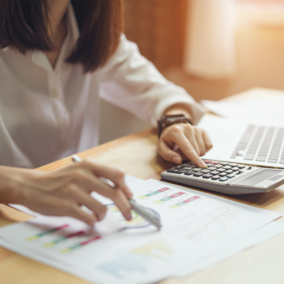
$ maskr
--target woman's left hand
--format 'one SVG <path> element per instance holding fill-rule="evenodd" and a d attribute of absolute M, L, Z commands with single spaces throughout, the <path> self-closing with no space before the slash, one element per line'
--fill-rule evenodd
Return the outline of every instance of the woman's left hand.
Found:
<path fill-rule="evenodd" d="M 205 168 L 207 167 L 200 157 L 210 150 L 213 146 L 211 141 L 206 131 L 200 128 L 191 125 L 187 123 L 180 123 L 178 124 L 174 124 L 165 128 L 162 132 L 159 140 L 158 149 L 159 154 L 166 160 L 177 164 L 181 164 L 183 160 L 190 160 L 199 167 Z"/>

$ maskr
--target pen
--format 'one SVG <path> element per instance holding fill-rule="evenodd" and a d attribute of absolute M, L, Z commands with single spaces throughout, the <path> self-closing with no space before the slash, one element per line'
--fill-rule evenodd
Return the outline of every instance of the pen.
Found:
<path fill-rule="evenodd" d="M 142 217 L 150 223 L 154 225 L 159 230 L 160 230 L 162 226 L 160 220 L 150 214 L 144 206 L 138 204 L 134 199 L 130 198 L 129 201 L 133 210 L 135 211 Z M 81 158 L 76 155 L 73 155 L 72 157 L 72 161 L 75 162 L 81 162 L 82 160 Z"/>

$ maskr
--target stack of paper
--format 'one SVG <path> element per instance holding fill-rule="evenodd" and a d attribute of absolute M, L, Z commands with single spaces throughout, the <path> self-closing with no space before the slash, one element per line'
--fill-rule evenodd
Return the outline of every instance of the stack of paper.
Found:
<path fill-rule="evenodd" d="M 281 216 L 277 213 L 234 202 L 229 200 L 166 183 L 152 180 L 129 184 L 137 201 L 141 204 L 150 208 L 152 212 L 161 218 L 163 227 L 160 232 L 133 211 L 133 220 L 127 223 L 122 217 L 120 212 L 112 201 L 96 195 L 97 199 L 107 205 L 109 211 L 106 219 L 98 226 L 91 231 L 71 218 L 62 217 L 44 217 L 40 216 L 28 222 L 9 226 L 0 229 L 0 245 L 31 258 L 63 270 L 94 283 L 152 283 L 173 276 L 181 277 L 212 264 L 258 242 L 284 231 L 283 225 L 271 224 L 268 233 L 264 226 Z"/>

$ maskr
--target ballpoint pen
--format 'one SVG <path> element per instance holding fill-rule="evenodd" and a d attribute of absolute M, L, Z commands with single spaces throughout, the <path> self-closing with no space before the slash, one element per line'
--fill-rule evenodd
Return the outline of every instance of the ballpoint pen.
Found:
<path fill-rule="evenodd" d="M 142 217 L 150 223 L 154 225 L 159 230 L 160 230 L 162 226 L 160 220 L 156 217 L 155 217 L 143 206 L 137 203 L 134 199 L 130 198 L 129 201 L 133 210 L 135 211 Z M 81 158 L 76 155 L 73 155 L 72 157 L 72 161 L 75 162 L 81 162 L 82 160 Z"/>

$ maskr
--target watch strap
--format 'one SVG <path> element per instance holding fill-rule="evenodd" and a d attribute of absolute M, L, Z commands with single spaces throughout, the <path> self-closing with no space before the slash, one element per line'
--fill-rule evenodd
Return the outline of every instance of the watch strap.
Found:
<path fill-rule="evenodd" d="M 163 115 L 159 121 L 158 119 L 158 136 L 159 138 L 161 134 L 164 129 L 169 126 L 174 124 L 183 123 L 188 123 L 192 125 L 193 125 L 193 123 L 191 119 L 187 117 L 183 114 L 176 114 L 172 115 Z"/>

